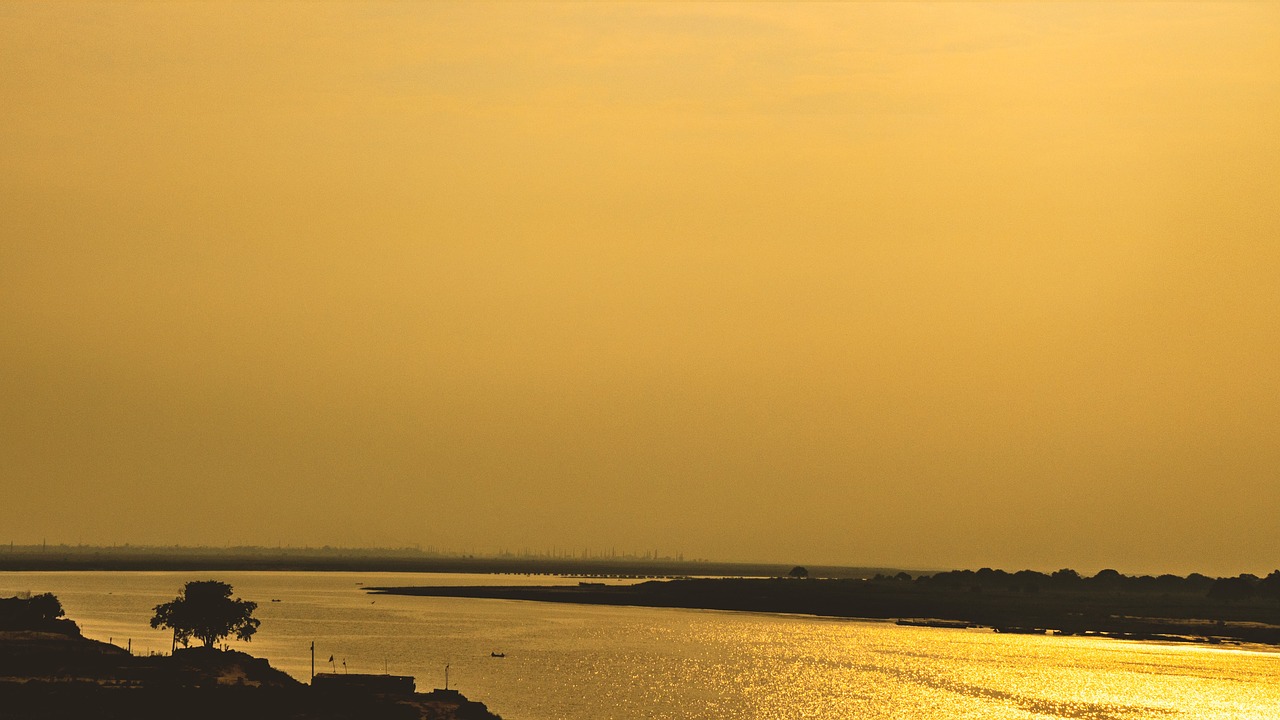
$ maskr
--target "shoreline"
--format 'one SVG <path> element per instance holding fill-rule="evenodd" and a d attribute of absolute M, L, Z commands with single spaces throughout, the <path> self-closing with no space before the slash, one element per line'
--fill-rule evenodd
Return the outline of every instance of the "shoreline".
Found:
<path fill-rule="evenodd" d="M 267 660 L 238 651 L 199 647 L 183 648 L 170 655 L 134 655 L 117 646 L 83 637 L 76 630 L 0 630 L 0 718 L 27 719 L 137 718 L 148 720 L 178 716 L 206 718 L 291 718 L 301 720 L 501 720 L 483 705 L 455 691 L 416 692 L 413 679 L 401 677 L 397 688 L 382 687 L 382 675 L 340 675 L 328 685 L 306 684 L 271 666 Z"/>
<path fill-rule="evenodd" d="M 605 586 L 585 583 L 574 586 L 389 586 L 364 588 L 369 594 L 511 600 L 611 606 L 752 612 L 877 621 L 902 621 L 906 625 L 955 628 L 960 623 L 1006 633 L 1101 637 L 1117 639 L 1208 644 L 1254 644 L 1280 648 L 1280 623 L 1276 622 L 1280 607 L 1258 606 L 1258 617 L 1242 616 L 1237 607 L 1188 602 L 1172 606 L 1166 597 L 1108 594 L 1100 598 L 1077 594 L 1030 596 L 1023 593 L 977 593 L 915 588 L 909 583 L 880 583 L 868 581 L 728 578 L 651 581 L 628 585 Z"/>
<path fill-rule="evenodd" d="M 470 700 L 456 690 L 418 691 L 415 677 L 356 673 L 314 674 L 307 684 L 260 657 L 216 645 L 237 629 L 234 625 L 218 626 L 236 606 L 210 604 L 207 591 L 191 590 L 185 616 L 201 634 L 199 647 L 186 647 L 187 635 L 173 635 L 185 646 L 170 653 L 141 653 L 85 636 L 77 623 L 67 618 L 57 597 L 48 593 L 0 598 L 0 720 L 127 720 L 159 720 L 173 717 L 317 720 L 501 720 L 482 703 Z M 248 618 L 255 606 L 251 602 L 243 617 Z"/>

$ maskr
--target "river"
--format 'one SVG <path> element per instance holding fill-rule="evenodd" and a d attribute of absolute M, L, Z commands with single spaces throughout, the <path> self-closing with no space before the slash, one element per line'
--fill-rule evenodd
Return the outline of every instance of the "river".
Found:
<path fill-rule="evenodd" d="M 1163 718 L 1254 720 L 1280 717 L 1280 654 L 1268 648 L 1145 643 L 1100 638 L 1004 635 L 988 631 L 901 627 L 890 623 L 754 613 L 571 605 L 515 601 L 366 595 L 365 586 L 394 585 L 577 583 L 577 579 L 481 575 L 271 572 L 44 572 L 0 574 L 0 598 L 22 591 L 55 593 L 88 637 L 131 646 L 135 653 L 169 652 L 171 634 L 148 627 L 153 606 L 172 599 L 187 580 L 218 579 L 232 584 L 238 597 L 259 602 L 260 630 L 250 643 L 232 643 L 305 681 L 311 673 L 311 642 L 315 642 L 316 671 L 383 672 L 416 676 L 420 691 L 443 686 L 447 664 L 450 684 L 509 720 L 737 720 L 892 719 L 896 720 L 1074 718 L 1093 720 Z"/>

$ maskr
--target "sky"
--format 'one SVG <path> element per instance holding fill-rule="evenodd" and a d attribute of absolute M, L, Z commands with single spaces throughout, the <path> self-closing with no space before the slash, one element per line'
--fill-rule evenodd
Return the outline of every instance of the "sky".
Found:
<path fill-rule="evenodd" d="M 1280 561 L 1280 4 L 1053 3 L 642 4 L 400 3 L 5 3 L 0 14 L 0 542 L 413 546 L 480 552 L 558 549 L 679 554 L 689 558 L 934 568 L 975 567 L 1266 574 Z"/>

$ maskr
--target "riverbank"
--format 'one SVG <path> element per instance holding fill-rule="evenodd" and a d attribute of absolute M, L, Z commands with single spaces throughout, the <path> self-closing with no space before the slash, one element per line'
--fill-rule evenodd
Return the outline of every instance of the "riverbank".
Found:
<path fill-rule="evenodd" d="M 609 605 L 805 614 L 819 616 L 872 619 L 928 618 L 1013 632 L 1072 635 L 1099 635 L 1128 639 L 1217 643 L 1244 642 L 1280 645 L 1280 604 L 1268 598 L 1221 599 L 1191 592 L 1126 592 L 1107 587 L 1076 587 L 1027 591 L 1026 586 L 1002 588 L 885 578 L 877 581 L 812 579 L 750 579 L 728 578 L 652 581 L 615 587 L 582 582 L 579 586 L 399 587 L 367 588 L 370 593 L 416 596 L 457 597 Z"/>
<path fill-rule="evenodd" d="M 61 619 L 57 624 L 36 629 L 0 629 L 0 719 L 15 720 L 155 719 L 181 717 L 227 720 L 255 719 L 330 720 L 501 720 L 483 705 L 452 691 L 414 692 L 410 678 L 407 691 L 380 692 L 356 682 L 361 676 L 347 676 L 327 689 L 304 684 L 260 659 L 241 652 L 208 648 L 183 648 L 170 655 L 134 655 L 117 646 L 82 637 L 74 624 Z"/>

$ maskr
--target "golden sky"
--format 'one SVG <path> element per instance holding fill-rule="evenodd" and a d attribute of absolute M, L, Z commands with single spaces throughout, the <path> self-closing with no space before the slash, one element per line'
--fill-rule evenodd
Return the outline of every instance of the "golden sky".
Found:
<path fill-rule="evenodd" d="M 428 545 L 465 550 L 548 548 L 651 550 L 712 558 L 791 562 L 1217 573 L 1266 572 L 1280 560 L 1280 4 L 979 4 L 1 3 L 0 14 L 0 542 Z"/>

